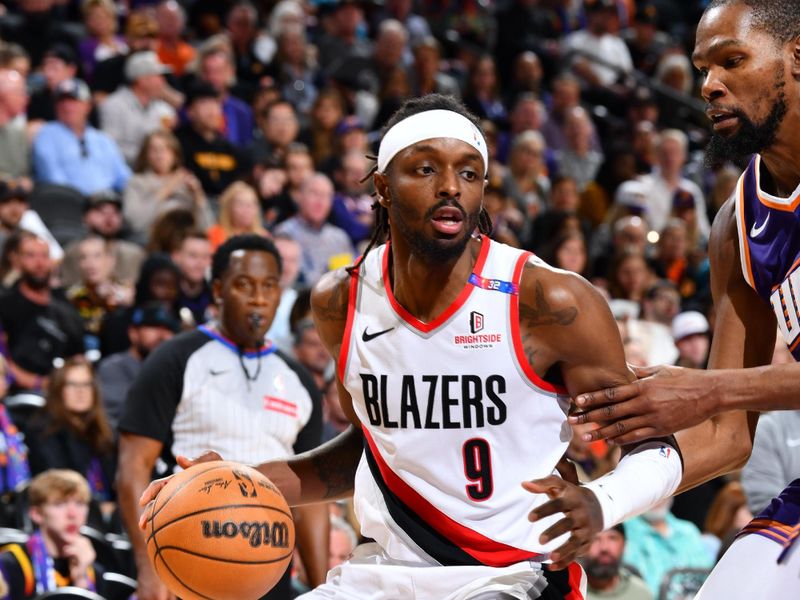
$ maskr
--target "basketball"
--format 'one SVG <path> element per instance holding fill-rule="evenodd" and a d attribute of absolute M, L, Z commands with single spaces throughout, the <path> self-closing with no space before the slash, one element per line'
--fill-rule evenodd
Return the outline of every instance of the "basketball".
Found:
<path fill-rule="evenodd" d="M 290 509 L 280 492 L 269 479 L 256 470 L 238 463 L 218 461 L 196 465 L 174 476 L 160 491 L 151 506 L 145 532 L 148 554 L 157 574 L 168 588 L 181 599 L 245 600 L 260 598 L 276 584 L 288 567 L 294 550 L 295 532 Z"/>

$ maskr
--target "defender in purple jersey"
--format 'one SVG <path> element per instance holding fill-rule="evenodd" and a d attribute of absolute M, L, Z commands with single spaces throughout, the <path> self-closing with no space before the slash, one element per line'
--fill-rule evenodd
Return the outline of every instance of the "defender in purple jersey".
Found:
<path fill-rule="evenodd" d="M 699 23 L 693 59 L 703 78 L 702 92 L 715 133 L 707 151 L 712 159 L 750 160 L 733 196 L 721 210 L 713 226 L 709 247 L 712 287 L 718 313 L 708 371 L 700 371 L 663 367 L 640 369 L 635 383 L 579 396 L 575 403 L 587 411 L 572 422 L 607 422 L 588 439 L 612 439 L 619 443 L 675 432 L 690 469 L 690 461 L 702 461 L 711 467 L 730 452 L 749 455 L 759 410 L 800 409 L 800 367 L 796 364 L 769 366 L 777 328 L 796 359 L 800 359 L 800 230 L 797 223 L 800 206 L 800 17 L 800 4 L 794 0 L 712 0 Z M 800 482 L 795 481 L 747 527 L 723 558 L 697 598 L 800 598 L 800 543 L 794 543 L 800 533 Z M 702 447 L 692 447 L 689 440 L 706 438 Z"/>

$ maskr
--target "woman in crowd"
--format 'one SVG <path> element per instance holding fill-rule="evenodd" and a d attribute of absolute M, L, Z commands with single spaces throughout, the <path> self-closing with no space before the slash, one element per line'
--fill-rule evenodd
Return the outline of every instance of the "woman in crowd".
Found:
<path fill-rule="evenodd" d="M 220 196 L 220 209 L 218 222 L 207 230 L 213 251 L 226 240 L 236 235 L 251 233 L 268 236 L 267 230 L 263 227 L 259 201 L 256 191 L 250 186 L 241 181 L 237 181 L 230 185 Z"/>
<path fill-rule="evenodd" d="M 315 165 L 321 165 L 335 155 L 335 131 L 338 124 L 346 115 L 345 101 L 337 90 L 330 88 L 321 90 L 311 110 L 310 128 L 307 137 L 308 144 Z"/>
<path fill-rule="evenodd" d="M 610 291 L 612 298 L 629 300 L 640 303 L 652 281 L 652 274 L 644 255 L 636 251 L 625 250 L 616 257 L 612 271 Z"/>
<path fill-rule="evenodd" d="M 502 100 L 494 59 L 488 55 L 484 55 L 475 62 L 470 70 L 464 102 L 468 109 L 481 119 L 488 119 L 498 124 L 504 124 L 507 117 L 506 110 Z"/>
<path fill-rule="evenodd" d="M 171 131 L 161 130 L 149 134 L 144 141 L 134 166 L 135 173 L 129 180 L 123 196 L 123 214 L 128 224 L 141 241 L 146 240 L 149 231 L 156 217 L 174 208 L 183 208 L 192 211 L 199 227 L 208 228 L 213 222 L 213 215 L 199 180 L 182 165 L 182 155 L 179 143 Z"/>
<path fill-rule="evenodd" d="M 107 421 L 101 400 L 99 387 L 90 364 L 83 357 L 75 357 L 67 360 L 62 367 L 54 371 L 50 379 L 45 407 L 31 420 L 26 435 L 29 451 L 29 460 L 32 473 L 37 474 L 52 468 L 69 469 L 79 472 L 88 479 L 93 497 L 101 502 L 112 502 L 115 497 L 113 488 L 116 460 L 113 433 Z"/>
<path fill-rule="evenodd" d="M 95 67 L 98 63 L 117 55 L 126 53 L 129 49 L 123 38 L 117 34 L 118 25 L 115 3 L 111 0 L 84 0 L 82 8 L 87 35 L 79 44 L 79 53 L 84 75 L 88 79 L 90 79 Z"/>

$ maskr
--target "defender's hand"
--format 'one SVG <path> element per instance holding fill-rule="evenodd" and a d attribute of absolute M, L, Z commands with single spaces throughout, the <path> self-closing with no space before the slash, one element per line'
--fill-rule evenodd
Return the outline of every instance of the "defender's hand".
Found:
<path fill-rule="evenodd" d="M 602 530 L 603 520 L 602 512 L 599 502 L 591 490 L 568 482 L 556 476 L 550 476 L 529 482 L 523 482 L 523 488 L 532 493 L 547 494 L 550 500 L 529 513 L 529 520 L 534 521 L 558 513 L 563 513 L 564 517 L 544 531 L 538 540 L 543 544 L 565 533 L 571 533 L 568 541 L 552 552 L 550 556 L 553 562 L 551 566 L 553 570 L 565 569 L 575 558 L 587 552 L 596 534 Z"/>
<path fill-rule="evenodd" d="M 718 396 L 715 373 L 707 371 L 666 366 L 650 367 L 631 367 L 639 379 L 630 384 L 580 395 L 574 400 L 578 408 L 587 411 L 569 417 L 570 424 L 598 423 L 602 425 L 599 429 L 583 434 L 583 440 L 588 442 L 603 439 L 619 445 L 629 444 L 646 439 L 666 436 L 701 423 L 715 414 Z"/>
<path fill-rule="evenodd" d="M 169 476 L 152 481 L 142 494 L 139 501 L 140 506 L 146 507 L 142 513 L 139 520 L 139 527 L 144 531 L 150 510 L 150 504 L 152 504 L 160 491 L 173 476 Z M 181 468 L 186 469 L 197 464 L 208 462 L 224 460 L 219 454 L 210 450 L 194 460 L 181 456 L 177 456 L 177 463 Z"/>

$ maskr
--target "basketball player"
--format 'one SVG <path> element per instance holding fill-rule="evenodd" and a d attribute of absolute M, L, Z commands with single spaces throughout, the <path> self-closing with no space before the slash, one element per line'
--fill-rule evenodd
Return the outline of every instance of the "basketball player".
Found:
<path fill-rule="evenodd" d="M 363 535 L 377 542 L 359 547 L 352 558 L 329 572 L 326 583 L 302 598 L 414 598 L 434 600 L 505 598 L 579 599 L 585 596 L 583 572 L 571 560 L 589 547 L 594 534 L 650 507 L 676 490 L 682 475 L 682 461 L 672 438 L 631 447 L 614 472 L 584 486 L 572 484 L 553 474 L 571 436 L 566 420 L 570 397 L 608 383 L 631 382 L 617 328 L 604 298 L 581 277 L 551 268 L 529 254 L 489 240 L 491 224 L 481 204 L 488 159 L 483 135 L 461 104 L 449 97 L 433 95 L 407 102 L 390 120 L 380 148 L 374 180 L 378 205 L 376 236 L 354 267 L 326 274 L 312 293 L 312 306 L 319 333 L 336 361 L 342 407 L 355 426 L 321 448 L 287 461 L 266 463 L 258 467 L 277 484 L 292 505 L 332 500 L 352 493 Z M 152 500 L 161 483 L 155 482 L 141 499 Z M 390 241 L 375 247 L 387 233 Z"/>
<path fill-rule="evenodd" d="M 713 158 L 742 159 L 754 154 L 733 195 L 717 216 L 710 239 L 711 281 L 718 312 L 708 372 L 661 367 L 638 370 L 637 374 L 645 378 L 631 384 L 577 397 L 577 404 L 589 412 L 572 418 L 574 422 L 615 420 L 587 438 L 608 438 L 622 444 L 697 426 L 676 436 L 685 453 L 714 463 L 725 454 L 749 456 L 757 415 L 754 411 L 800 408 L 800 368 L 796 364 L 768 367 L 774 348 L 776 323 L 795 359 L 800 359 L 800 233 L 798 226 L 800 188 L 800 4 L 796 0 L 712 0 L 699 24 L 693 60 L 703 76 L 703 92 L 715 133 L 707 151 Z M 793 544 L 800 535 L 800 479 L 796 480 L 764 511 L 747 526 L 717 567 L 697 598 L 800 598 L 800 544 Z M 706 439 L 702 445 L 693 447 L 686 441 Z"/>

